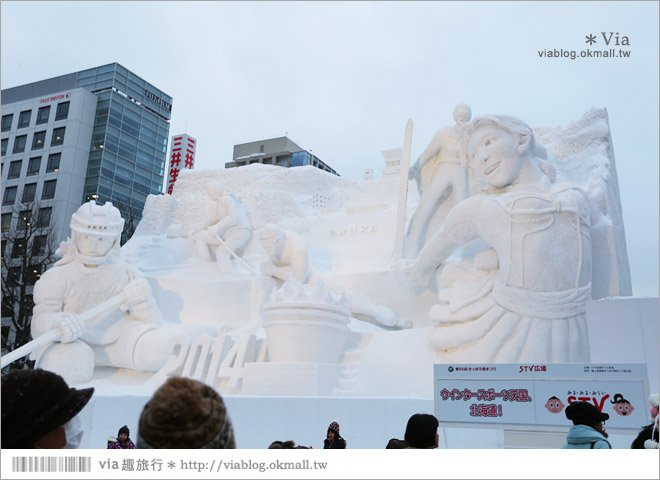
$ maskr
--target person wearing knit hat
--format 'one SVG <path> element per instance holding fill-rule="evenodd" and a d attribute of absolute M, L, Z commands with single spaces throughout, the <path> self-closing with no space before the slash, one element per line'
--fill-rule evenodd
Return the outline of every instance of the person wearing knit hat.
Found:
<path fill-rule="evenodd" d="M 324 440 L 324 449 L 346 449 L 346 443 L 345 439 L 341 437 L 339 432 L 340 428 L 338 422 L 334 421 L 329 424 L 326 440 Z"/>
<path fill-rule="evenodd" d="M 14 370 L 2 376 L 1 380 L 2 402 L 1 425 L 1 447 L 9 449 L 52 448 L 78 448 L 83 433 L 78 415 L 93 395 L 94 388 L 78 389 L 70 388 L 62 377 L 52 372 L 40 369 L 27 369 L 25 370 Z"/>
<path fill-rule="evenodd" d="M 117 437 L 110 437 L 107 444 L 107 449 L 134 449 L 136 448 L 134 444 L 129 437 L 130 433 L 128 426 L 124 425 L 119 429 Z"/>
<path fill-rule="evenodd" d="M 180 377 L 174 377 L 168 379 L 155 393 L 143 409 L 140 415 L 137 448 L 168 449 L 181 449 L 185 448 L 198 449 L 231 449 L 236 448 L 233 428 L 222 397 L 211 387 L 198 381 Z"/>
<path fill-rule="evenodd" d="M 642 428 L 642 429 L 630 447 L 636 449 L 659 449 L 659 430 L 660 414 L 658 416 L 660 395 L 656 393 L 649 396 L 649 402 L 651 406 L 650 412 L 652 420 L 650 424 Z"/>
<path fill-rule="evenodd" d="M 604 422 L 609 419 L 609 415 L 600 411 L 596 406 L 590 403 L 581 401 L 576 401 L 571 403 L 565 408 L 565 416 L 575 424 L 569 430 L 566 443 L 561 447 L 564 449 L 612 449 L 611 445 L 607 439 L 608 436 L 604 428 Z"/>

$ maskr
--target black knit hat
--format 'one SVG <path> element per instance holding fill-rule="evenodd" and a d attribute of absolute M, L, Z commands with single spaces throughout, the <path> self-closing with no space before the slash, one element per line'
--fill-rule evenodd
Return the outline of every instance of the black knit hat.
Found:
<path fill-rule="evenodd" d="M 62 377 L 52 372 L 40 369 L 28 369 L 26 370 L 14 370 L 2 376 L 1 382 L 2 404 L 2 414 L 1 444 L 2 448 L 32 448 L 34 442 L 44 435 L 65 424 L 78 414 L 88 402 L 94 392 L 93 388 L 80 389 L 70 388 Z"/>
<path fill-rule="evenodd" d="M 590 403 L 582 401 L 575 401 L 566 407 L 565 412 L 566 417 L 573 422 L 574 425 L 582 425 L 593 426 L 610 418 L 607 413 L 603 413 L 594 405 Z"/>
<path fill-rule="evenodd" d="M 236 448 L 232 425 L 222 398 L 213 388 L 200 382 L 186 378 L 174 377 L 168 379 L 154 394 L 149 402 L 144 406 L 139 421 L 138 448 L 175 448 L 195 448 L 199 449 L 216 448 Z"/>
<path fill-rule="evenodd" d="M 130 431 L 126 424 L 125 425 L 121 427 L 118 432 L 118 436 L 124 433 L 129 437 L 130 435 Z"/>

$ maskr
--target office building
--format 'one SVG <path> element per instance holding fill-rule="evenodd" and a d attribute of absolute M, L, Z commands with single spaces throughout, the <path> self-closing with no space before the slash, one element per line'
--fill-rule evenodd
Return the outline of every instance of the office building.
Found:
<path fill-rule="evenodd" d="M 171 195 L 181 170 L 186 169 L 194 169 L 195 156 L 197 141 L 192 137 L 186 134 L 181 134 L 172 136 L 171 143 L 170 162 L 167 171 L 167 184 L 166 193 Z"/>
<path fill-rule="evenodd" d="M 3 208 L 7 188 L 16 186 L 16 195 L 21 195 L 25 184 L 38 179 L 37 189 L 42 188 L 42 181 L 56 180 L 53 210 L 67 217 L 84 201 L 95 199 L 101 204 L 109 200 L 119 206 L 130 207 L 135 215 L 139 217 L 148 194 L 162 194 L 172 105 L 172 98 L 154 86 L 117 63 L 102 66 L 8 89 L 2 90 L 2 116 Z M 50 155 L 60 153 L 60 167 L 57 172 L 46 171 Z M 41 156 L 43 165 L 34 179 L 34 171 L 28 172 L 27 165 L 37 155 Z M 13 175 L 19 167 L 15 162 L 22 162 L 20 176 L 12 178 L 5 177 L 4 168 L 14 163 Z M 68 101 L 69 110 L 65 119 L 56 110 Z M 63 134 L 61 140 L 54 137 L 59 133 Z"/>
<path fill-rule="evenodd" d="M 225 168 L 230 168 L 239 167 L 255 163 L 269 164 L 281 166 L 286 168 L 299 166 L 310 165 L 339 176 L 337 172 L 322 161 L 318 157 L 303 149 L 285 136 L 281 137 L 234 145 L 233 152 L 233 161 L 225 164 Z"/>
<path fill-rule="evenodd" d="M 0 197 L 2 201 L 2 254 L 19 257 L 21 249 L 12 240 L 20 237 L 30 219 L 48 231 L 48 243 L 56 246 L 69 235 L 69 219 L 81 204 L 94 198 L 100 204 L 110 201 L 121 209 L 125 218 L 130 214 L 133 227 L 137 225 L 148 194 L 162 194 L 172 105 L 172 98 L 154 86 L 117 63 L 97 67 L 3 90 L 1 94 L 2 184 Z M 39 207 L 37 220 L 26 217 L 30 203 Z"/>

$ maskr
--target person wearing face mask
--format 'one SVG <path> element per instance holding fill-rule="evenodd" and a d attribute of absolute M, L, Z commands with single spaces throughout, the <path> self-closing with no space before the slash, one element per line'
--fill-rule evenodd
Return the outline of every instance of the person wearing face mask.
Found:
<path fill-rule="evenodd" d="M 79 448 L 83 433 L 79 414 L 93 395 L 94 388 L 77 389 L 69 387 L 62 377 L 52 372 L 40 369 L 32 370 L 14 370 L 1 377 L 2 411 L 1 447 L 11 449 L 39 449 Z"/>

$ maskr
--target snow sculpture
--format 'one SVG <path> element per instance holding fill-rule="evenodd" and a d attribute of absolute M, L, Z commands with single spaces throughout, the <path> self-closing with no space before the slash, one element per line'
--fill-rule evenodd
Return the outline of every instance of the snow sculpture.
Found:
<path fill-rule="evenodd" d="M 590 200 L 592 253 L 592 295 L 594 299 L 618 296 L 631 296 L 632 291 L 618 183 L 616 167 L 607 111 L 603 109 L 592 108 L 581 118 L 565 127 L 541 128 L 534 128 L 535 136 L 551 154 L 558 169 L 585 190 Z"/>
<path fill-rule="evenodd" d="M 36 282 L 33 295 L 35 304 L 31 328 L 35 338 L 58 327 L 64 332 L 59 342 L 51 343 L 38 353 L 36 366 L 53 371 L 63 376 L 68 382 L 80 383 L 91 379 L 95 364 L 146 371 L 155 371 L 163 365 L 167 357 L 166 346 L 170 337 L 183 332 L 175 327 L 161 328 L 162 316 L 154 300 L 149 283 L 137 269 L 119 258 L 119 241 L 124 222 L 118 210 L 109 202 L 102 206 L 91 201 L 82 205 L 71 218 L 72 237 L 62 244 L 57 253 L 63 257 Z M 82 319 L 84 313 L 117 296 L 122 300 L 120 309 L 110 307 L 85 323 Z"/>
<path fill-rule="evenodd" d="M 587 358 L 583 303 L 591 280 L 592 297 L 626 295 L 630 284 L 611 140 L 605 110 L 594 109 L 566 128 L 544 128 L 513 135 L 498 128 L 498 139 L 519 138 L 523 154 L 506 157 L 511 175 L 501 179 L 502 165 L 491 171 L 475 160 L 464 177 L 480 181 L 470 183 L 470 197 L 455 204 L 450 196 L 430 215 L 418 247 L 424 247 L 411 275 L 431 288 L 405 289 L 390 264 L 398 228 L 398 179 L 394 176 L 366 181 L 351 181 L 310 166 L 292 168 L 255 164 L 239 168 L 182 172 L 173 195 L 149 195 L 137 232 L 120 250 L 121 258 L 143 273 L 166 325 L 152 332 L 204 322 L 213 331 L 209 336 L 165 337 L 158 348 L 170 351 L 172 358 L 152 379 L 156 384 L 168 375 L 186 375 L 205 380 L 224 392 L 263 395 L 341 395 L 427 398 L 432 394 L 428 380 L 433 363 L 505 361 L 532 359 L 567 361 Z M 331 355 L 323 346 L 312 349 L 316 358 L 286 346 L 290 336 L 305 331 L 301 325 L 268 325 L 292 303 L 306 303 L 293 292 L 321 288 L 345 298 L 349 322 L 334 333 L 350 330 L 343 348 Z M 253 232 L 231 261 L 242 275 L 219 271 L 215 256 L 220 243 L 209 229 L 220 222 L 215 182 L 246 208 Z M 123 368 L 116 372 L 106 367 L 95 369 L 95 386 L 111 378 L 117 384 L 138 384 L 149 375 Z M 450 239 L 436 232 L 441 219 L 452 225 L 457 250 L 451 251 Z M 415 209 L 421 198 L 413 187 L 403 205 L 421 219 Z M 433 181 L 433 158 L 422 169 L 427 194 Z M 315 300 L 310 315 L 340 306 Z M 488 126 L 479 124 L 471 138 L 474 152 L 476 139 Z M 475 232 L 483 237 L 478 245 L 468 241 Z M 541 312 L 523 304 L 531 299 Z M 205 231 L 215 244 L 202 240 Z M 153 333 L 142 335 L 139 346 Z M 584 207 L 589 203 L 591 224 Z M 304 335 L 311 346 L 313 335 Z M 343 340 L 330 342 L 338 348 Z"/>
<path fill-rule="evenodd" d="M 366 321 L 389 328 L 408 328 L 412 325 L 410 321 L 397 315 L 392 309 L 386 306 L 372 304 L 356 293 L 346 290 L 330 280 L 315 274 L 310 277 L 308 255 L 304 240 L 294 232 L 282 231 L 272 224 L 268 224 L 260 230 L 260 238 L 265 251 L 269 256 L 271 260 L 261 264 L 261 273 L 276 278 L 290 286 L 283 291 L 290 291 L 292 283 L 308 284 L 314 287 L 321 285 L 324 289 L 326 284 L 331 289 L 339 292 L 346 297 L 351 312 L 357 319 Z"/>
<path fill-rule="evenodd" d="M 591 253 L 589 200 L 581 188 L 555 175 L 555 170 L 537 155 L 539 151 L 531 128 L 517 118 L 499 115 L 485 115 L 477 118 L 467 126 L 468 154 L 475 176 L 486 185 L 486 192 L 466 199 L 453 207 L 440 230 L 429 240 L 415 261 L 402 267 L 402 271 L 417 285 L 426 287 L 439 266 L 459 247 L 476 238 L 486 239 L 492 248 L 439 273 L 439 280 L 449 289 L 440 295 L 445 302 L 432 308 L 429 315 L 438 323 L 432 334 L 432 343 L 451 361 L 508 362 L 531 361 L 588 361 L 588 342 L 585 317 L 586 303 L 591 297 Z"/>
<path fill-rule="evenodd" d="M 252 225 L 245 205 L 236 197 L 225 192 L 221 184 L 214 182 L 208 185 L 209 197 L 216 202 L 217 223 L 199 231 L 194 234 L 199 256 L 204 260 L 211 259 L 210 250 L 214 251 L 216 261 L 221 273 L 229 273 L 234 271 L 232 260 L 238 260 L 238 255 L 251 239 L 252 235 Z"/>
<path fill-rule="evenodd" d="M 441 222 L 444 218 L 447 209 L 438 210 L 442 204 L 449 200 L 451 205 L 455 205 L 467 197 L 469 193 L 464 147 L 461 143 L 461 129 L 471 117 L 471 108 L 465 104 L 458 104 L 453 110 L 453 117 L 456 122 L 455 126 L 445 127 L 437 131 L 429 144 L 409 171 L 409 179 L 415 179 L 421 195 L 420 201 L 410 222 L 404 246 L 404 258 L 414 258 L 423 246 L 426 240 L 434 231 L 429 227 L 434 216 L 438 216 Z"/>
<path fill-rule="evenodd" d="M 350 332 L 349 326 L 350 314 L 347 301 L 341 293 L 329 291 L 320 281 L 314 287 L 300 284 L 291 277 L 280 289 L 274 292 L 264 310 L 264 327 L 266 334 L 269 358 L 271 362 L 315 363 L 338 363 Z"/>

